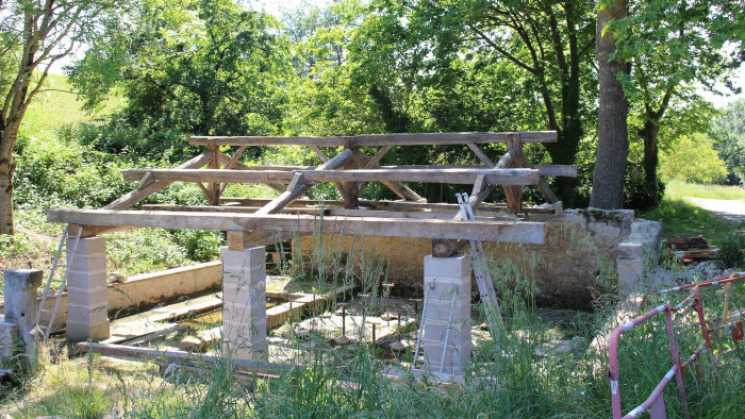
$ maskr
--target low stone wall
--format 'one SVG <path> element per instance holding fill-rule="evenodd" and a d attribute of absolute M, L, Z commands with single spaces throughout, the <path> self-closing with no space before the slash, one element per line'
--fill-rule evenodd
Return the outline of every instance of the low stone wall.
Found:
<path fill-rule="evenodd" d="M 618 287 L 629 288 L 641 277 L 645 266 L 656 262 L 661 228 L 661 223 L 634 218 L 634 212 L 630 210 L 606 211 L 592 209 L 570 210 L 543 220 L 547 224 L 545 245 L 527 245 L 504 243 L 483 243 L 496 283 L 503 287 L 526 289 L 531 285 L 537 301 L 542 304 L 576 307 L 589 307 L 597 294 L 614 290 Z M 383 259 L 388 265 L 388 280 L 407 287 L 422 288 L 424 257 L 431 253 L 431 240 L 404 238 L 336 236 L 324 235 L 321 240 L 323 248 L 319 253 L 317 236 L 299 238 L 302 252 L 307 257 L 321 253 L 328 255 L 340 251 L 349 254 L 348 259 L 357 263 L 370 263 L 372 258 Z"/>

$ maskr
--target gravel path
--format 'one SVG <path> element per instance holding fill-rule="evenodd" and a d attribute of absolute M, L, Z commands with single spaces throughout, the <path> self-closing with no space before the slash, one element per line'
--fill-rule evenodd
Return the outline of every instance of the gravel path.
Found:
<path fill-rule="evenodd" d="M 736 225 L 745 222 L 745 202 L 738 200 L 726 200 L 685 197 L 685 199 L 710 212 L 727 222 Z"/>

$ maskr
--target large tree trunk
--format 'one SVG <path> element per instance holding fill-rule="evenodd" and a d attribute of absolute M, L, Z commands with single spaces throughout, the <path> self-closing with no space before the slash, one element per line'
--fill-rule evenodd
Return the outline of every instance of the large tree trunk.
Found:
<path fill-rule="evenodd" d="M 19 127 L 18 124 L 12 124 L 1 131 L 0 142 L 0 234 L 14 234 L 13 201 L 13 176 L 15 165 L 13 158 L 13 150 Z"/>
<path fill-rule="evenodd" d="M 603 29 L 611 21 L 625 17 L 627 13 L 627 4 L 625 0 L 615 0 L 606 6 L 599 9 L 597 19 L 597 50 L 599 74 L 599 100 L 598 145 L 597 157 L 593 177 L 593 186 L 590 205 L 601 209 L 617 209 L 623 207 L 623 197 L 624 181 L 628 152 L 627 118 L 628 106 L 622 85 L 617 76 L 627 68 L 625 62 L 617 58 L 609 62 L 610 55 L 616 50 L 615 38 L 609 33 L 602 34 Z"/>
<path fill-rule="evenodd" d="M 644 123 L 644 128 L 638 132 L 644 138 L 644 147 L 643 166 L 645 174 L 645 183 L 649 185 L 656 185 L 657 179 L 657 171 L 659 160 L 659 149 L 658 140 L 660 128 L 659 122 L 655 121 L 648 121 Z"/>

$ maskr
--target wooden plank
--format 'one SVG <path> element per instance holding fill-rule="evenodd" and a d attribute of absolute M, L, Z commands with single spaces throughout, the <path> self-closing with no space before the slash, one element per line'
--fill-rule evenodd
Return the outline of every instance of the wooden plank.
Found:
<path fill-rule="evenodd" d="M 543 177 L 539 181 L 538 186 L 540 190 L 547 202 L 547 203 L 552 204 L 560 202 L 556 195 L 547 183 Z M 526 156 L 522 155 L 522 161 L 523 165 L 528 166 L 530 163 Z M 577 168 L 576 166 L 568 166 L 574 168 L 574 177 L 578 176 L 576 172 Z"/>
<path fill-rule="evenodd" d="M 385 181 L 381 183 L 392 191 L 398 196 L 405 200 L 415 201 L 419 201 L 423 200 L 423 198 L 407 186 L 402 183 L 398 182 L 391 182 Z M 378 168 L 377 164 L 371 164 L 371 159 L 363 153 L 359 153 L 358 160 L 359 164 L 369 168 L 368 164 L 374 168 Z"/>
<path fill-rule="evenodd" d="M 263 206 L 211 206 L 207 205 L 203 206 L 186 206 L 167 204 L 154 204 L 152 205 L 143 205 L 141 209 L 151 211 L 180 211 L 184 212 L 188 211 L 195 212 L 221 212 L 244 213 L 255 213 Z M 302 214 L 321 215 L 321 213 L 328 214 L 329 208 L 325 209 L 309 207 L 305 208 L 293 208 L 292 207 L 282 209 L 281 213 L 294 214 Z M 270 202 L 270 200 L 265 200 L 264 205 Z"/>
<path fill-rule="evenodd" d="M 147 185 L 141 185 L 137 188 L 105 206 L 106 209 L 126 209 L 140 202 L 156 192 L 160 191 L 171 183 L 170 181 L 161 181 L 153 180 L 153 182 Z M 177 167 L 177 169 L 194 169 L 202 167 L 210 163 L 212 159 L 211 153 L 205 153 L 191 159 L 183 164 Z"/>
<path fill-rule="evenodd" d="M 256 215 L 273 214 L 278 212 L 287 205 L 300 197 L 313 185 L 308 182 L 304 173 L 311 173 L 315 171 L 302 172 L 298 171 L 293 173 L 293 177 L 286 191 L 256 212 Z M 337 155 L 332 158 L 316 169 L 317 170 L 334 169 L 342 166 L 348 162 L 353 156 L 353 150 L 349 149 L 345 149 Z"/>
<path fill-rule="evenodd" d="M 540 178 L 538 170 L 530 169 L 401 169 L 364 169 L 342 170 L 328 170 L 318 169 L 313 171 L 301 171 L 293 172 L 302 174 L 308 181 L 319 182 L 409 182 L 459 184 L 473 184 L 479 176 L 483 174 L 488 184 L 513 185 L 537 185 Z"/>
<path fill-rule="evenodd" d="M 217 155 L 220 163 L 225 165 L 230 164 L 231 158 L 222 152 L 218 152 Z M 236 161 L 231 164 L 230 169 L 245 170 L 250 170 L 251 166 L 244 165 L 244 164 Z M 286 189 L 286 185 L 270 183 L 266 185 L 280 193 Z M 280 169 L 274 169 L 277 170 L 282 170 Z"/>
<path fill-rule="evenodd" d="M 143 359 L 162 360 L 171 363 L 175 363 L 199 367 L 204 366 L 211 366 L 218 362 L 224 362 L 223 358 L 209 355 L 189 352 L 172 350 L 164 351 L 155 349 L 124 345 L 119 345 L 99 343 L 82 342 L 75 345 L 77 353 L 85 353 L 90 352 L 97 353 L 108 356 Z M 238 369 L 257 374 L 275 374 L 290 368 L 287 366 L 265 362 L 251 361 L 236 359 L 231 359 L 230 363 Z"/>
<path fill-rule="evenodd" d="M 515 214 L 518 214 L 522 212 L 522 198 L 523 190 L 521 186 L 513 185 L 503 185 L 506 197 L 507 205 L 509 211 Z M 523 143 L 519 133 L 508 136 L 506 144 L 507 144 L 508 150 L 513 151 L 517 154 L 509 167 L 515 168 L 519 168 L 523 166 L 523 159 L 524 157 L 522 145 Z M 534 184 L 538 184 L 540 179 Z"/>
<path fill-rule="evenodd" d="M 136 180 L 148 174 L 154 179 L 164 181 L 173 182 L 177 181 L 200 182 L 241 183 L 287 183 L 291 181 L 293 177 L 293 172 L 274 170 L 255 171 L 219 169 L 126 169 L 121 171 L 125 180 Z"/>
<path fill-rule="evenodd" d="M 471 149 L 484 164 L 489 167 L 493 167 L 495 166 L 491 159 L 475 144 L 471 142 L 467 143 L 467 145 L 469 149 Z"/>
<path fill-rule="evenodd" d="M 257 215 L 253 214 L 133 211 L 106 210 L 64 209 L 52 208 L 47 213 L 48 221 L 84 225 L 131 226 L 161 228 L 226 231 L 265 231 L 275 233 L 288 233 L 311 234 L 316 232 L 340 234 L 397 237 L 469 239 L 488 241 L 498 241 L 543 244 L 545 227 L 544 223 L 520 222 L 477 221 L 466 223 L 448 220 L 389 219 L 372 217 L 368 218 L 318 217 L 303 215 Z"/>
<path fill-rule="evenodd" d="M 380 161 L 390 150 L 393 146 L 388 145 L 382 147 L 370 160 L 365 163 L 364 168 L 371 169 L 379 166 Z"/>
<path fill-rule="evenodd" d="M 513 132 L 451 132 L 449 133 L 407 133 L 320 137 L 307 136 L 289 137 L 267 136 L 194 136 L 189 139 L 189 144 L 207 146 L 212 140 L 216 145 L 251 146 L 280 145 L 289 145 L 341 147 L 348 147 L 353 148 L 366 146 L 407 145 L 442 145 L 504 143 L 510 135 L 517 134 Z M 558 137 L 556 131 L 531 131 L 527 132 L 519 132 L 524 142 L 534 142 L 547 143 L 556 142 Z"/>

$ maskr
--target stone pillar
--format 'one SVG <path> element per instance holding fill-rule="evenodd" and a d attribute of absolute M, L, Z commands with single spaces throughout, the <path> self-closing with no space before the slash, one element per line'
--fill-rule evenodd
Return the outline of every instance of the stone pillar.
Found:
<path fill-rule="evenodd" d="M 468 256 L 463 255 L 440 258 L 427 255 L 424 261 L 424 286 L 428 296 L 426 317 L 422 319 L 424 356 L 424 368 L 430 371 L 452 374 L 461 374 L 465 365 L 470 360 L 471 342 L 471 304 L 471 264 Z M 443 365 L 443 351 L 445 355 Z M 445 342 L 447 337 L 447 347 Z"/>
<path fill-rule="evenodd" d="M 101 340 L 110 337 L 110 325 L 107 313 L 108 308 L 106 270 L 105 239 L 101 237 L 93 237 L 80 239 L 70 265 L 68 260 L 68 277 L 67 281 L 68 303 L 67 338 L 73 340 Z M 69 239 L 67 245 L 68 253 L 73 251 L 73 240 Z"/>
<path fill-rule="evenodd" d="M 222 333 L 223 351 L 235 359 L 256 361 L 266 359 L 267 353 L 266 294 L 266 254 L 264 246 L 256 246 L 237 251 L 230 250 L 226 247 L 222 248 L 223 270 L 223 328 Z"/>
<path fill-rule="evenodd" d="M 43 274 L 42 270 L 16 269 L 9 269 L 4 272 L 4 295 L 5 301 L 3 329 L 3 345 L 12 344 L 14 334 L 19 334 L 25 344 L 26 353 L 32 356 L 35 352 L 35 344 L 34 339 L 30 332 L 36 327 L 37 305 L 37 289 L 42 284 Z M 17 329 L 12 326 L 17 325 Z"/>

